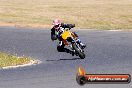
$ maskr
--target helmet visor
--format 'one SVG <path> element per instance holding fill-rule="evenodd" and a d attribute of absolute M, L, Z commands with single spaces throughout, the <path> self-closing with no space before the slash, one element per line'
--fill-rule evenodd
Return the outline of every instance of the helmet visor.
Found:
<path fill-rule="evenodd" d="M 55 30 L 59 30 L 60 26 L 61 25 L 56 25 L 54 26 Z"/>

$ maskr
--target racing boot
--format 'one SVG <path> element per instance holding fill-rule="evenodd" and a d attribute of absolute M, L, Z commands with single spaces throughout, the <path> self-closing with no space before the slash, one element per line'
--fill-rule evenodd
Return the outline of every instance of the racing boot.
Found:
<path fill-rule="evenodd" d="M 70 55 L 71 53 L 73 57 L 75 54 L 75 52 L 74 51 L 70 51 Z"/>
<path fill-rule="evenodd" d="M 80 44 L 82 49 L 83 49 L 87 46 L 85 44 L 81 43 Z"/>
<path fill-rule="evenodd" d="M 80 39 L 77 39 L 77 42 L 81 47 L 83 50 L 86 46 L 86 45 L 82 43 Z"/>
<path fill-rule="evenodd" d="M 76 55 L 75 54 L 73 50 L 72 52 L 72 56 Z"/>

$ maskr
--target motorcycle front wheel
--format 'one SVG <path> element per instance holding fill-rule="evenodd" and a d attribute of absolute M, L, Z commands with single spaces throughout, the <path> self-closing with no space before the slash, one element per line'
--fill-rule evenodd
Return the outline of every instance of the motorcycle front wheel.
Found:
<path fill-rule="evenodd" d="M 73 42 L 72 46 L 75 51 L 79 56 L 82 60 L 83 58 L 84 60 L 85 56 L 84 52 L 81 52 L 80 48 L 79 50 L 76 44 L 74 43 Z"/>

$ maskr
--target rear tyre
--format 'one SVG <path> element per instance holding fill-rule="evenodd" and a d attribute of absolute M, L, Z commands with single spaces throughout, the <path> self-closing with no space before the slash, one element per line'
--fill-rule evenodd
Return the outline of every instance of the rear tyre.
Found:
<path fill-rule="evenodd" d="M 82 60 L 83 59 L 85 58 L 85 54 L 78 49 L 76 44 L 74 44 L 76 43 L 72 44 L 73 48 Z"/>

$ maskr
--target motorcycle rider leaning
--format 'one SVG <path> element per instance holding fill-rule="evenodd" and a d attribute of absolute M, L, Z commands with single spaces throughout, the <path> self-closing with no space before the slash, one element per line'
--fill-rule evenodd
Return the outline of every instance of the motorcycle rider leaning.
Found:
<path fill-rule="evenodd" d="M 58 39 L 59 41 L 59 45 L 58 43 L 57 48 L 58 52 L 67 52 L 67 50 L 65 47 L 64 49 L 65 45 L 66 44 L 64 44 L 60 35 L 64 32 L 65 28 L 69 28 L 70 29 L 75 27 L 75 24 L 65 24 L 60 21 L 61 20 L 56 19 L 54 20 L 53 21 L 53 28 L 51 30 L 51 40 L 53 40 L 53 41 Z M 81 47 L 83 50 L 86 46 L 86 45 L 82 43 L 80 39 L 79 39 L 77 34 L 74 32 L 73 31 L 74 34 L 77 38 L 77 42 Z M 73 56 L 73 53 L 72 54 Z"/>

